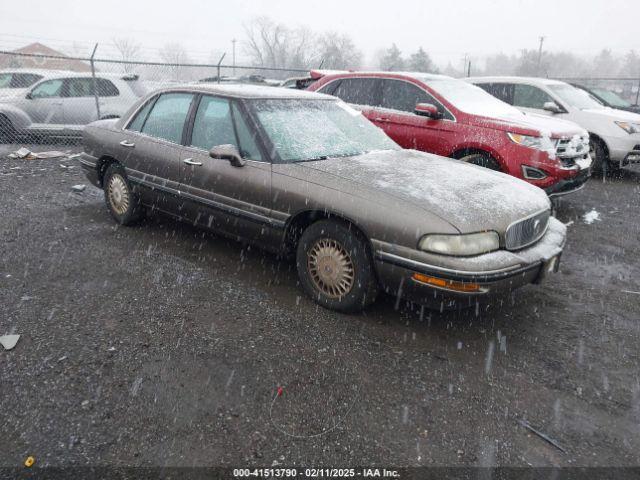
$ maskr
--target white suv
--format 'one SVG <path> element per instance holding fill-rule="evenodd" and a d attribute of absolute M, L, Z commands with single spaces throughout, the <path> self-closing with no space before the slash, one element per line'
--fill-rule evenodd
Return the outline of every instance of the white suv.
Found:
<path fill-rule="evenodd" d="M 575 122 L 589 132 L 594 170 L 615 169 L 631 163 L 640 163 L 640 115 L 603 106 L 586 92 L 567 83 L 551 79 L 518 77 L 476 77 L 464 79 L 479 86 L 496 97 L 526 112 L 555 116 Z"/>
<path fill-rule="evenodd" d="M 79 137 L 85 125 L 98 119 L 117 118 L 125 112 L 145 91 L 135 75 L 111 74 L 98 72 L 94 79 L 90 73 L 38 70 L 21 70 L 0 70 L 0 143 L 9 142 L 30 135 L 52 137 Z"/>

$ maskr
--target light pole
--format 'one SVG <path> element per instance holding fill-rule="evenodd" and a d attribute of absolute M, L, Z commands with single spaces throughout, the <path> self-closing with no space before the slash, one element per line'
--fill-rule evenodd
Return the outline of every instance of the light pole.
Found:
<path fill-rule="evenodd" d="M 537 67 L 538 75 L 542 74 L 541 73 L 541 65 L 542 51 L 543 45 L 545 38 L 545 36 L 540 36 L 539 39 L 539 49 L 538 54 Z"/>
<path fill-rule="evenodd" d="M 235 77 L 236 73 L 236 44 L 237 40 L 235 39 L 236 38 L 232 39 L 232 56 L 233 74 Z"/>

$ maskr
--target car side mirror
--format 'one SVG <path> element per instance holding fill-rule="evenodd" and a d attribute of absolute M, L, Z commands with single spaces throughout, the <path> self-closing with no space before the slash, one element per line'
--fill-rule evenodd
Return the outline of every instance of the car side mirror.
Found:
<path fill-rule="evenodd" d="M 545 102 L 543 105 L 543 110 L 545 110 L 555 114 L 562 113 L 563 110 L 554 102 L 552 101 L 548 101 L 550 102 Z"/>
<path fill-rule="evenodd" d="M 418 103 L 415 108 L 414 112 L 418 115 L 423 116 L 434 119 L 438 119 L 442 118 L 442 114 L 435 105 L 427 103 Z"/>
<path fill-rule="evenodd" d="M 246 161 L 242 158 L 240 153 L 234 145 L 228 144 L 223 145 L 219 145 L 212 147 L 209 153 L 210 157 L 216 159 L 228 160 L 232 166 L 237 167 L 241 167 L 245 165 Z"/>
<path fill-rule="evenodd" d="M 34 98 L 32 94 L 32 92 L 28 92 L 25 97 L 25 98 L 30 100 Z"/>

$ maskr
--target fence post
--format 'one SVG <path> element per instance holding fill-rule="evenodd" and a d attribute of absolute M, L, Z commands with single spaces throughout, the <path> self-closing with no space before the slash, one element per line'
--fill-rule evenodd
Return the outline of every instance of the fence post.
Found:
<path fill-rule="evenodd" d="M 98 91 L 97 86 L 97 82 L 95 72 L 94 58 L 98 47 L 98 43 L 96 43 L 90 58 L 90 63 L 92 75 L 92 79 L 94 95 L 96 107 L 97 115 L 97 119 L 98 121 L 101 117 L 99 99 Z"/>
<path fill-rule="evenodd" d="M 220 77 L 221 73 L 221 64 L 226 54 L 226 52 L 222 54 L 217 65 L 217 82 L 220 83 L 221 81 Z"/>
<path fill-rule="evenodd" d="M 638 105 L 639 100 L 640 96 L 640 77 L 638 80 L 638 88 L 637 88 L 635 104 Z"/>

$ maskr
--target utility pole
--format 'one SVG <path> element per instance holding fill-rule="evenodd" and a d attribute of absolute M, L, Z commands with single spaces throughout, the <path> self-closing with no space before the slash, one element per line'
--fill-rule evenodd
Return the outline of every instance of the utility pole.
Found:
<path fill-rule="evenodd" d="M 235 38 L 233 39 L 232 40 L 232 56 L 233 72 L 233 76 L 237 75 L 236 74 L 236 44 L 237 40 Z"/>
<path fill-rule="evenodd" d="M 537 65 L 537 69 L 539 75 L 541 72 L 541 65 L 542 53 L 543 45 L 545 38 L 545 36 L 540 36 L 539 39 L 539 47 Z"/>
<path fill-rule="evenodd" d="M 467 61 L 468 53 L 466 53 L 464 54 L 463 63 L 463 68 L 462 70 L 464 76 L 464 73 L 467 69 Z"/>

